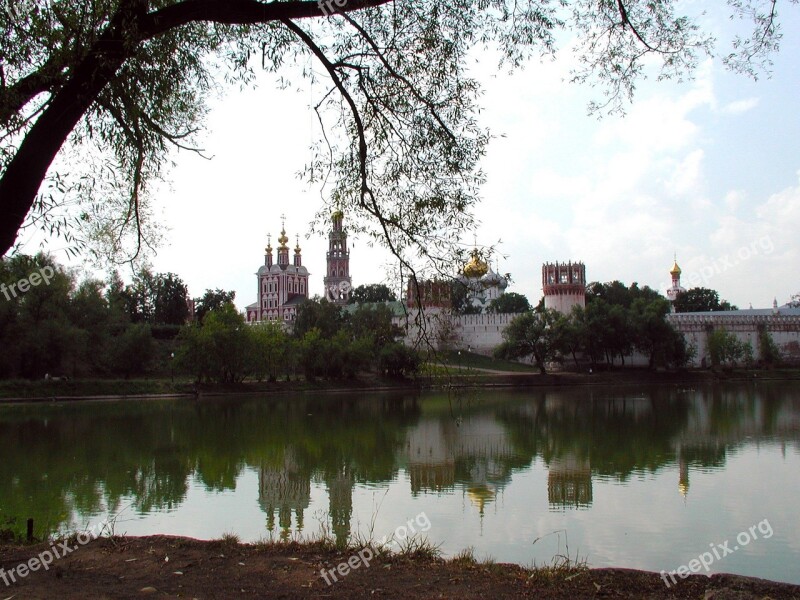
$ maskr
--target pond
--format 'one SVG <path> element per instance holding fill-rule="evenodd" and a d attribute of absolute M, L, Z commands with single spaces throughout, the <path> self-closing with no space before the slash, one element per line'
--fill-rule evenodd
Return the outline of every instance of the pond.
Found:
<path fill-rule="evenodd" d="M 415 531 L 438 545 L 447 557 L 472 547 L 476 558 L 531 565 L 551 564 L 559 555 L 591 565 L 675 571 L 682 566 L 704 572 L 729 572 L 800 584 L 800 519 L 796 516 L 800 494 L 800 385 L 788 382 L 753 382 L 693 388 L 647 386 L 462 390 L 415 395 L 411 393 L 297 395 L 185 400 L 61 403 L 0 406 L 0 520 L 23 533 L 26 519 L 33 518 L 37 537 L 84 529 L 132 535 L 173 534 L 212 540 L 230 532 L 245 541 L 331 535 L 341 542 L 355 535 L 394 544 Z"/>

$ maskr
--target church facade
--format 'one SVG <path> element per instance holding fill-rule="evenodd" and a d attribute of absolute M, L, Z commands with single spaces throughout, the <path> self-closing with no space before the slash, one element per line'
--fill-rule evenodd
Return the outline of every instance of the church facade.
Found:
<path fill-rule="evenodd" d="M 265 249 L 264 264 L 256 271 L 257 283 L 257 301 L 246 307 L 246 319 L 248 323 L 255 323 L 264 321 L 291 322 L 296 319 L 298 307 L 309 298 L 309 271 L 302 263 L 302 253 L 298 236 L 292 257 L 288 243 L 289 239 L 286 234 L 284 221 L 278 241 L 277 256 L 273 256 L 273 249 L 270 235 Z M 347 233 L 343 226 L 343 212 L 337 211 L 332 214 L 332 228 L 329 234 L 329 249 L 327 253 L 327 274 L 324 279 L 325 291 L 324 298 L 330 302 L 341 305 L 347 304 L 352 287 L 349 265 L 350 254 L 347 244 Z"/>
<path fill-rule="evenodd" d="M 309 297 L 309 273 L 306 267 L 302 265 L 302 256 L 298 238 L 293 257 L 290 262 L 290 250 L 284 224 L 278 239 L 277 260 L 273 260 L 273 250 L 270 239 L 265 250 L 264 264 L 257 270 L 257 301 L 246 307 L 246 318 L 248 323 L 268 321 L 290 322 L 296 318 L 298 306 Z"/>

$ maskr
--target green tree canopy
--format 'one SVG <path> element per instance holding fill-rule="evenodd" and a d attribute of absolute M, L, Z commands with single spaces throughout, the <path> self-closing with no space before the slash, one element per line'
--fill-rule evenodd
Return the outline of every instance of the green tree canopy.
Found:
<path fill-rule="evenodd" d="M 385 284 L 369 284 L 358 286 L 352 290 L 349 299 L 349 304 L 377 303 L 395 301 L 397 300 L 396 294 Z"/>
<path fill-rule="evenodd" d="M 207 289 L 201 298 L 195 298 L 195 318 L 202 322 L 206 314 L 211 311 L 220 309 L 229 304 L 233 304 L 235 297 L 235 291 L 226 291 L 218 288 L 214 290 Z"/>
<path fill-rule="evenodd" d="M 709 288 L 698 287 L 679 293 L 674 302 L 674 308 L 677 313 L 719 311 L 736 310 L 737 307 L 724 300 L 720 301 L 718 292 Z"/>
<path fill-rule="evenodd" d="M 506 292 L 490 302 L 486 310 L 491 313 L 521 313 L 531 310 L 531 306 L 526 296 L 515 292 Z"/>
<path fill-rule="evenodd" d="M 0 254 L 6 254 L 25 225 L 64 235 L 78 250 L 88 242 L 101 245 L 113 255 L 135 255 L 147 244 L 157 242 L 150 196 L 153 182 L 164 175 L 174 149 L 196 150 L 198 133 L 203 129 L 209 96 L 222 81 L 252 85 L 256 68 L 290 77 L 298 72 L 295 65 L 313 63 L 301 75 L 323 82 L 313 103 L 322 127 L 319 144 L 304 173 L 311 183 L 320 183 L 337 208 L 347 209 L 351 230 L 383 243 L 402 258 L 418 253 L 442 267 L 453 264 L 454 245 L 462 231 L 473 226 L 472 212 L 483 176 L 478 165 L 491 136 L 476 123 L 481 85 L 468 74 L 470 53 L 477 44 L 497 49 L 505 66 L 515 67 L 531 55 L 555 53 L 560 38 L 577 40 L 574 82 L 599 83 L 604 92 L 592 109 L 619 110 L 631 97 L 638 79 L 650 73 L 662 79 L 685 78 L 712 49 L 713 40 L 676 0 L 620 0 L 616 2 L 543 1 L 350 0 L 332 14 L 316 0 L 255 1 L 251 0 L 4 0 L 0 12 L 2 72 L 0 79 Z M 734 41 L 733 53 L 723 52 L 732 69 L 753 72 L 777 49 L 781 35 L 774 2 L 729 0 L 709 8 L 718 18 L 745 17 L 753 23 L 753 34 Z M 330 206 L 319 211 L 326 224 Z"/>
<path fill-rule="evenodd" d="M 516 359 L 528 356 L 532 356 L 542 375 L 546 373 L 546 363 L 558 357 L 559 346 L 557 338 L 557 330 L 555 326 L 560 315 L 552 309 L 546 309 L 541 312 L 526 312 L 513 319 L 503 332 L 504 342 L 495 349 L 495 356 L 499 358 Z"/>

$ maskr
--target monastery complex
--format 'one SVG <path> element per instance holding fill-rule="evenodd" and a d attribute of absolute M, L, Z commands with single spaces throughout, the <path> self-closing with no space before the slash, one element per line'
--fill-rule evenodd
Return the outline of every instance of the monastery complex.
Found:
<path fill-rule="evenodd" d="M 408 342 L 415 340 L 424 326 L 430 339 L 446 340 L 446 345 L 488 355 L 503 341 L 503 331 L 517 315 L 486 312 L 489 304 L 504 294 L 509 285 L 509 277 L 495 272 L 475 247 L 468 262 L 454 280 L 464 286 L 469 314 L 457 314 L 451 308 L 451 281 L 440 280 L 409 282 L 403 302 L 394 303 L 395 321 L 406 329 Z M 750 345 L 757 355 L 760 332 L 767 331 L 784 358 L 794 362 L 800 361 L 800 308 L 779 307 L 775 301 L 772 308 L 708 312 L 670 313 L 666 318 L 696 351 L 693 366 L 700 367 L 709 364 L 707 342 L 709 333 L 722 328 Z M 289 324 L 296 318 L 298 306 L 309 298 L 309 272 L 303 264 L 299 237 L 291 257 L 284 223 L 278 239 L 277 260 L 273 258 L 271 239 L 265 250 L 264 262 L 256 272 L 256 301 L 246 307 L 246 322 L 277 321 Z M 542 288 L 545 307 L 567 315 L 574 306 L 585 307 L 587 279 L 585 263 L 572 261 L 564 263 L 555 262 L 542 264 Z M 348 304 L 352 287 L 349 252 L 343 212 L 337 211 L 332 214 L 324 280 L 324 300 L 343 306 Z M 671 286 L 665 293 L 672 303 L 684 289 L 680 283 L 681 270 L 675 259 L 670 270 Z M 633 365 L 647 365 L 647 358 L 635 354 L 625 361 Z"/>

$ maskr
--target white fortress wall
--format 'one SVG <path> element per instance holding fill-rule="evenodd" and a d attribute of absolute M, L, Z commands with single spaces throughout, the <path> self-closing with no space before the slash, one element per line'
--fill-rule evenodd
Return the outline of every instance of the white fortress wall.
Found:
<path fill-rule="evenodd" d="M 709 330 L 723 329 L 733 334 L 741 341 L 751 343 L 755 360 L 759 357 L 759 332 L 762 327 L 769 333 L 784 359 L 794 362 L 800 362 L 800 310 L 796 309 L 777 314 L 763 314 L 768 311 L 757 311 L 761 314 L 749 314 L 745 311 L 669 314 L 667 319 L 697 350 L 692 367 L 710 366 L 707 344 Z M 423 312 L 425 333 L 436 348 L 469 349 L 479 354 L 491 355 L 494 349 L 503 342 L 503 331 L 518 314 L 492 314 L 452 315 L 449 311 L 438 308 L 428 308 Z M 406 330 L 405 343 L 412 345 L 422 332 L 417 311 L 410 311 L 408 317 L 395 317 L 394 322 Z M 624 360 L 626 365 L 644 366 L 648 364 L 647 357 L 635 352 Z M 571 356 L 566 356 L 565 363 L 571 363 Z"/>
<path fill-rule="evenodd" d="M 749 311 L 741 311 L 702 313 L 685 313 L 671 314 L 667 316 L 668 321 L 683 335 L 687 342 L 695 346 L 697 350 L 693 366 L 710 365 L 710 359 L 707 344 L 709 332 L 715 329 L 722 329 L 736 336 L 738 340 L 751 345 L 754 359 L 758 360 L 760 347 L 759 342 L 760 328 L 766 329 L 784 359 L 792 361 L 800 360 L 800 312 L 795 309 L 783 314 L 748 314 Z"/>

